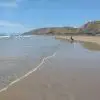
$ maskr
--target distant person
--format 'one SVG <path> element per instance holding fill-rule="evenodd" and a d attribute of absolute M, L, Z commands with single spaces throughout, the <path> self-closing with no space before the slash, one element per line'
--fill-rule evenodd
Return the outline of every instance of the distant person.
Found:
<path fill-rule="evenodd" d="M 71 41 L 74 41 L 73 37 L 71 36 L 70 40 L 71 38 Z"/>

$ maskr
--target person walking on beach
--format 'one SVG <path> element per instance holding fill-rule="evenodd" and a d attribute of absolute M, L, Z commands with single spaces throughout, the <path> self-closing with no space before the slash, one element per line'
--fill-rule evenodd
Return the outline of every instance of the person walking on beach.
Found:
<path fill-rule="evenodd" d="M 74 41 L 73 37 L 71 36 L 70 40 L 71 38 L 71 41 Z"/>

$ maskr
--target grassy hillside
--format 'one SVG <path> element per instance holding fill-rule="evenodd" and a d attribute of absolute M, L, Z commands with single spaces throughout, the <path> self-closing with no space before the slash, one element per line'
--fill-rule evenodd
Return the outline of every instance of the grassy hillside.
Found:
<path fill-rule="evenodd" d="M 24 35 L 96 35 L 100 34 L 100 21 L 91 21 L 93 22 L 89 22 L 85 24 L 81 27 L 77 28 L 71 27 L 57 27 L 43 28 L 32 30 L 23 34 Z"/>
<path fill-rule="evenodd" d="M 83 25 L 84 26 L 80 29 L 81 31 L 80 32 L 91 35 L 99 35 L 100 33 L 100 21 L 91 21 L 93 22 L 89 22 Z"/>

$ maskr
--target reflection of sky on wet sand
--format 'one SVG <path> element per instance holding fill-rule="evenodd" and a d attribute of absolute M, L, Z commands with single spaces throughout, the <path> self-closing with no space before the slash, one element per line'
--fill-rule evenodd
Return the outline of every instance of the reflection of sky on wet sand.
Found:
<path fill-rule="evenodd" d="M 100 52 L 92 51 L 84 48 L 82 43 L 71 43 L 67 41 L 56 40 L 52 37 L 40 36 L 33 36 L 31 37 L 13 37 L 5 39 L 6 38 L 0 39 L 0 74 L 0 83 L 4 86 L 9 83 L 9 82 L 14 80 L 21 75 L 25 74 L 25 73 L 29 70 L 36 67 L 37 63 L 38 65 L 42 59 L 47 56 L 52 55 L 56 50 L 57 52 L 57 57 L 63 60 L 63 59 L 67 61 L 66 65 L 72 62 L 73 60 L 73 63 L 78 63 L 79 60 L 81 63 L 85 63 L 89 62 L 94 61 L 94 66 L 99 62 L 100 58 Z M 2 87 L 0 84 L 0 88 Z M 96 63 L 95 61 L 96 59 Z M 90 64 L 89 66 L 91 66 Z"/>
<path fill-rule="evenodd" d="M 1 86 L 1 81 L 3 86 L 4 86 L 10 82 L 11 81 L 15 80 L 16 78 L 15 76 L 19 77 L 20 76 L 24 75 L 25 73 L 33 68 L 35 68 L 38 63 L 40 63 L 40 62 L 43 58 L 47 56 L 52 55 L 52 53 L 56 51 L 58 47 L 58 43 L 60 42 L 54 41 L 56 40 L 52 37 L 48 37 L 42 36 L 39 37 L 37 36 L 34 36 L 30 37 L 18 37 L 4 38 L 0 39 L 0 88 Z"/>

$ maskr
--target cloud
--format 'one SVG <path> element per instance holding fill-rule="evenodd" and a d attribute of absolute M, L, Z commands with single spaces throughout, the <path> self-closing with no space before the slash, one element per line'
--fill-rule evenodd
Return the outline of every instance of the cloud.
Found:
<path fill-rule="evenodd" d="M 32 28 L 27 26 L 20 23 L 15 23 L 8 21 L 4 20 L 0 20 L 0 33 L 3 33 L 1 32 L 6 33 L 21 33 L 31 30 Z"/>
<path fill-rule="evenodd" d="M 14 23 L 4 20 L 0 20 L 0 26 L 5 27 L 5 26 L 8 27 L 25 27 L 23 25 L 18 23 Z"/>
<path fill-rule="evenodd" d="M 0 0 L 0 7 L 14 7 L 12 8 L 16 7 L 14 8 L 18 7 L 18 4 L 24 0 Z"/>

